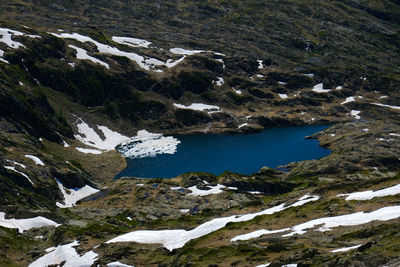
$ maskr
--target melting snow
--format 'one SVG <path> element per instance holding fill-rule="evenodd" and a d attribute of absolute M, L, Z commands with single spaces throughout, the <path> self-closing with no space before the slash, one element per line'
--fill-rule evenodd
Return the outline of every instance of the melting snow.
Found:
<path fill-rule="evenodd" d="M 4 43 L 9 47 L 14 49 L 18 49 L 20 47 L 25 47 L 22 43 L 15 41 L 12 40 L 12 36 L 23 36 L 24 34 L 24 33 L 17 31 L 4 28 L 0 28 L 0 33 L 1 39 L 0 37 L 0 42 Z"/>
<path fill-rule="evenodd" d="M 368 200 L 372 199 L 376 197 L 382 197 L 387 196 L 400 194 L 400 184 L 394 186 L 382 189 L 375 191 L 369 190 L 367 191 L 357 192 L 346 194 L 340 194 L 336 196 L 346 196 L 346 200 Z"/>
<path fill-rule="evenodd" d="M 282 85 L 286 85 L 288 83 L 281 81 L 279 81 L 278 84 Z"/>
<path fill-rule="evenodd" d="M 180 212 L 185 213 L 187 213 L 191 210 L 189 209 L 180 209 Z"/>
<path fill-rule="evenodd" d="M 141 47 L 148 48 L 148 47 L 151 43 L 151 42 L 141 39 L 126 37 L 120 37 L 114 36 L 113 35 L 112 40 L 117 43 L 122 44 L 133 47 Z"/>
<path fill-rule="evenodd" d="M 338 86 L 334 89 L 339 90 L 343 89 L 343 87 L 342 86 Z"/>
<path fill-rule="evenodd" d="M 57 202 L 56 205 L 61 208 L 68 208 L 74 206 L 75 206 L 76 202 L 82 199 L 95 193 L 99 192 L 99 190 L 91 187 L 88 185 L 83 186 L 85 187 L 79 188 L 69 189 L 65 188 L 61 182 L 57 180 L 58 186 L 64 197 L 64 204 Z"/>
<path fill-rule="evenodd" d="M 5 215 L 7 215 L 3 212 L 0 212 L 0 226 L 8 228 L 16 228 L 21 233 L 25 231 L 33 228 L 37 228 L 49 226 L 54 226 L 56 227 L 60 225 L 53 221 L 48 219 L 41 216 L 33 217 L 35 218 L 21 219 L 5 219 Z"/>
<path fill-rule="evenodd" d="M 44 267 L 52 265 L 61 265 L 64 261 L 65 263 L 61 266 L 66 267 L 87 266 L 91 266 L 98 258 L 98 254 L 92 251 L 90 251 L 81 256 L 77 252 L 74 248 L 79 245 L 79 242 L 75 240 L 74 242 L 64 245 L 60 245 L 56 248 L 47 254 L 41 257 L 29 265 L 29 267 Z"/>
<path fill-rule="evenodd" d="M 34 161 L 36 165 L 40 165 L 42 166 L 46 165 L 37 157 L 32 155 L 25 155 L 25 157 L 30 159 Z"/>
<path fill-rule="evenodd" d="M 223 64 L 223 68 L 225 68 L 225 65 L 223 59 L 219 58 L 218 59 L 214 59 L 217 61 L 222 63 Z"/>
<path fill-rule="evenodd" d="M 330 251 L 333 253 L 344 252 L 355 249 L 361 246 L 362 244 L 358 245 L 352 246 L 350 247 L 346 247 L 337 249 Z"/>
<path fill-rule="evenodd" d="M 313 91 L 319 93 L 325 93 L 330 91 L 330 89 L 323 89 L 323 83 L 318 83 L 320 84 L 315 85 L 312 90 Z"/>
<path fill-rule="evenodd" d="M 216 218 L 204 223 L 193 229 L 188 231 L 186 230 L 153 230 L 146 230 L 136 231 L 119 236 L 106 242 L 107 243 L 128 242 L 132 242 L 157 244 L 161 244 L 166 248 L 171 251 L 171 250 L 183 247 L 188 241 L 198 238 L 225 227 L 227 223 L 248 221 L 253 219 L 258 216 L 276 213 L 291 207 L 298 205 L 304 205 L 305 203 L 318 200 L 318 196 L 306 195 L 298 200 L 300 201 L 292 205 L 286 206 L 283 204 L 264 210 L 260 212 L 242 215 L 233 215 L 228 217 Z"/>
<path fill-rule="evenodd" d="M 76 58 L 78 59 L 85 60 L 89 60 L 95 63 L 102 65 L 108 69 L 110 68 L 108 64 L 98 59 L 87 54 L 87 51 L 81 48 L 77 47 L 73 45 L 69 45 L 69 47 L 74 49 L 75 51 L 76 49 Z"/>
<path fill-rule="evenodd" d="M 255 266 L 258 267 L 266 267 L 270 266 L 271 263 L 267 262 L 267 263 Z"/>
<path fill-rule="evenodd" d="M 180 104 L 175 103 L 173 104 L 176 108 L 183 109 L 188 109 L 200 111 L 204 111 L 210 113 L 220 112 L 220 108 L 218 106 L 205 104 L 199 103 L 194 103 L 189 106 L 187 106 Z"/>

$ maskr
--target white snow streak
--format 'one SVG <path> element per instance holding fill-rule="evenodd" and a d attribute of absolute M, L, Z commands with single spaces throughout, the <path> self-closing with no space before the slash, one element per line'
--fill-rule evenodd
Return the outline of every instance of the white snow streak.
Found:
<path fill-rule="evenodd" d="M 113 35 L 112 40 L 117 43 L 122 44 L 133 47 L 141 47 L 148 48 L 148 47 L 151 43 L 151 42 L 141 39 L 134 38 L 128 37 L 122 37 L 114 36 Z"/>
<path fill-rule="evenodd" d="M 242 215 L 233 215 L 228 217 L 216 218 L 204 223 L 189 231 L 185 230 L 161 230 L 157 231 L 147 230 L 136 231 L 119 236 L 106 242 L 106 243 L 127 242 L 133 242 L 155 244 L 161 244 L 169 250 L 171 250 L 183 247 L 188 241 L 198 238 L 225 227 L 228 222 L 242 222 L 251 220 L 258 216 L 263 215 L 272 214 L 300 204 L 302 205 L 308 202 L 315 201 L 320 198 L 317 196 L 306 195 L 298 200 L 300 201 L 292 205 L 286 206 L 283 204 L 264 210 L 260 212 Z"/>
<path fill-rule="evenodd" d="M 188 109 L 200 111 L 204 111 L 209 113 L 219 112 L 220 110 L 220 108 L 218 106 L 205 104 L 199 103 L 192 103 L 191 105 L 187 106 L 181 104 L 173 103 L 173 104 L 176 108 L 183 109 Z"/>
<path fill-rule="evenodd" d="M 355 249 L 361 246 L 362 244 L 358 245 L 352 246 L 350 247 L 346 247 L 337 249 L 330 251 L 333 253 L 344 252 Z"/>
<path fill-rule="evenodd" d="M 394 186 L 382 189 L 375 191 L 370 190 L 366 191 L 357 192 L 346 194 L 342 194 L 336 195 L 340 197 L 342 196 L 346 196 L 345 200 L 368 200 L 372 199 L 376 197 L 382 197 L 400 194 L 400 184 Z"/>
<path fill-rule="evenodd" d="M 318 83 L 320 84 L 315 85 L 312 90 L 313 91 L 319 93 L 326 93 L 330 91 L 330 89 L 323 89 L 323 83 Z"/>
<path fill-rule="evenodd" d="M 32 155 L 25 155 L 25 157 L 30 159 L 34 161 L 36 165 L 40 165 L 42 166 L 46 165 L 37 157 Z"/>
<path fill-rule="evenodd" d="M 110 68 L 108 64 L 98 59 L 87 54 L 87 51 L 81 48 L 71 45 L 68 46 L 76 51 L 76 57 L 77 59 L 93 61 L 91 62 L 96 63 L 102 65 L 108 69 Z"/>

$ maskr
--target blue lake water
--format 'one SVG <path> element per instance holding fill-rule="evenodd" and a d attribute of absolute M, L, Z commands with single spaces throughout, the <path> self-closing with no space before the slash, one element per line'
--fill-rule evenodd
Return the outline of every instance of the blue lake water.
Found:
<path fill-rule="evenodd" d="M 126 176 L 130 177 L 153 178 L 159 177 L 164 178 L 174 177 L 187 172 L 207 172 L 218 175 L 227 170 L 243 174 L 250 174 L 256 172 L 264 166 L 275 167 L 295 161 L 317 159 L 326 156 L 330 154 L 330 150 L 320 147 L 318 141 L 303 138 L 328 127 L 325 125 L 313 125 L 311 126 L 287 127 L 269 129 L 259 133 L 242 135 L 216 135 L 212 134 L 208 135 L 201 134 L 195 135 L 175 135 L 182 142 L 178 145 L 176 154 L 161 154 L 154 157 L 127 159 L 127 168 L 118 174 L 116 178 Z"/>

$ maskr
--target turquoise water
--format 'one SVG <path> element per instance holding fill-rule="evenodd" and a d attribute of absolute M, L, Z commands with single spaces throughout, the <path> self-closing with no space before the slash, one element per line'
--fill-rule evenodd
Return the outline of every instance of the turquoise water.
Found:
<path fill-rule="evenodd" d="M 286 127 L 269 129 L 256 134 L 238 135 L 175 135 L 182 142 L 178 145 L 176 154 L 162 154 L 154 157 L 127 159 L 127 168 L 117 175 L 117 178 L 125 176 L 133 177 L 152 178 L 167 178 L 174 177 L 187 172 L 208 172 L 218 175 L 227 170 L 244 174 L 250 174 L 256 172 L 263 166 L 274 167 L 296 161 L 316 159 L 326 156 L 330 154 L 330 150 L 320 147 L 317 140 L 303 139 L 306 136 L 327 128 L 327 125 L 314 125 L 312 126 Z"/>

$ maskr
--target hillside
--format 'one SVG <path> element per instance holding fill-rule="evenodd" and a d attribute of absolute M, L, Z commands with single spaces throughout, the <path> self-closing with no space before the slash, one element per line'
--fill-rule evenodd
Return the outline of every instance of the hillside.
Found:
<path fill-rule="evenodd" d="M 4 0 L 0 2 L 0 188 L 3 197 L 0 206 L 0 266 L 43 266 L 63 263 L 67 266 L 128 266 L 116 262 L 137 266 L 266 266 L 294 264 L 298 266 L 399 266 L 400 210 L 399 206 L 400 158 L 400 3 L 395 1 L 168 1 Z M 293 162 L 278 169 L 265 167 L 250 175 L 226 172 L 218 176 L 206 173 L 187 173 L 171 179 L 113 178 L 126 166 L 125 155 L 152 156 L 176 149 L 176 140 L 167 136 L 183 134 L 251 134 L 273 127 L 306 125 L 326 124 L 331 126 L 311 136 L 332 152 L 329 156 L 316 160 Z"/>

